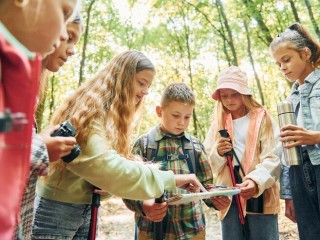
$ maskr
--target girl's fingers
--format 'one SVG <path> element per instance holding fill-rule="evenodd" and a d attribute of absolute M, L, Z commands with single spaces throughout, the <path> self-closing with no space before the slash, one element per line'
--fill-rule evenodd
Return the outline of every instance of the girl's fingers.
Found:
<path fill-rule="evenodd" d="M 301 129 L 301 127 L 294 125 L 287 125 L 283 126 L 280 130 L 282 132 L 283 131 L 290 130 L 294 130 Z"/>

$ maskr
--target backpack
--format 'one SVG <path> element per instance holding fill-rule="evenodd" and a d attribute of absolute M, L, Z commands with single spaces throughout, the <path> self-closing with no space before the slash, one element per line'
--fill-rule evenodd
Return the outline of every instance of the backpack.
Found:
<path fill-rule="evenodd" d="M 148 134 L 143 136 L 142 139 L 143 147 L 144 145 L 143 157 L 151 161 L 157 162 L 160 161 L 167 160 L 171 160 L 175 158 L 176 157 L 181 160 L 185 159 L 187 162 L 190 173 L 196 173 L 197 165 L 198 160 L 199 162 L 199 158 L 200 154 L 196 154 L 196 151 L 194 146 L 194 142 L 200 146 L 202 145 L 200 141 L 196 138 L 193 137 L 189 135 L 191 140 L 191 141 L 184 137 L 182 143 L 183 154 L 179 154 L 178 156 L 170 154 L 169 156 L 168 154 L 166 159 L 165 159 L 157 157 L 158 152 L 159 148 L 159 142 L 155 141 L 155 139 L 157 132 L 157 128 L 153 128 Z"/>

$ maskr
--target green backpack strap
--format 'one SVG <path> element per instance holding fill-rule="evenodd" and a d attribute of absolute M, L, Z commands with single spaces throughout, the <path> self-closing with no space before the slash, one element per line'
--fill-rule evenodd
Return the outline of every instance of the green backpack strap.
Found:
<path fill-rule="evenodd" d="M 186 160 L 188 164 L 189 169 L 191 173 L 196 173 L 196 161 L 198 161 L 198 154 L 196 154 L 196 151 L 194 146 L 194 142 L 195 140 L 199 141 L 198 140 L 189 135 L 190 142 L 187 138 L 183 138 L 183 151 L 186 156 L 187 156 Z"/>
<path fill-rule="evenodd" d="M 159 144 L 155 141 L 156 133 L 156 128 L 153 128 L 148 134 L 144 135 L 142 140 L 143 142 L 144 149 L 143 153 L 143 157 L 148 161 L 154 161 L 156 157 L 158 150 Z"/>

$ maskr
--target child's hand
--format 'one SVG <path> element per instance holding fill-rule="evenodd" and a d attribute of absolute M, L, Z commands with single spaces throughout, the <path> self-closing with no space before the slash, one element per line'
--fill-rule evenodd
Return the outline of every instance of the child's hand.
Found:
<path fill-rule="evenodd" d="M 320 143 L 320 132 L 318 131 L 313 131 L 307 130 L 299 126 L 291 125 L 287 125 L 281 128 L 280 136 L 280 139 L 278 139 L 282 142 L 291 142 L 289 143 L 285 143 L 284 146 L 286 148 L 291 148 L 296 146 L 305 145 L 312 145 Z"/>
<path fill-rule="evenodd" d="M 107 191 L 95 188 L 93 191 L 93 192 L 102 196 L 107 196 L 109 193 Z"/>
<path fill-rule="evenodd" d="M 55 125 L 57 126 L 50 127 L 46 129 L 42 132 L 40 134 L 44 141 L 46 145 L 49 157 L 50 162 L 53 162 L 58 160 L 62 157 L 68 155 L 74 147 L 76 143 L 76 139 L 73 137 L 61 137 L 57 136 L 53 137 L 51 135 L 54 131 L 58 129 L 60 125 Z"/>
<path fill-rule="evenodd" d="M 285 202 L 285 216 L 295 223 L 296 223 L 296 218 L 295 209 L 293 204 L 293 200 L 291 199 L 286 199 Z"/>
<path fill-rule="evenodd" d="M 193 184 L 188 184 L 184 189 L 190 192 L 195 193 L 199 193 L 200 192 L 200 188 L 197 186 L 191 185 Z"/>
<path fill-rule="evenodd" d="M 230 138 L 220 138 L 218 141 L 217 146 L 217 150 L 219 155 L 222 156 L 226 153 L 232 150 L 232 146 Z"/>
<path fill-rule="evenodd" d="M 257 194 L 258 188 L 257 184 L 252 180 L 250 179 L 246 179 L 243 183 L 239 184 L 237 184 L 238 188 L 239 186 L 241 191 L 240 194 L 245 200 L 252 198 L 255 195 Z"/>
<path fill-rule="evenodd" d="M 198 192 L 200 191 L 207 192 L 207 191 L 199 181 L 196 176 L 195 174 L 179 174 L 175 175 L 176 186 L 180 188 L 188 190 L 192 190 L 194 192 Z"/>
<path fill-rule="evenodd" d="M 149 200 L 147 200 L 143 201 L 142 209 L 147 218 L 151 221 L 156 222 L 160 222 L 165 217 L 168 206 L 169 205 L 165 202 L 161 203 L 155 203 L 155 200 L 153 199 Z"/>
<path fill-rule="evenodd" d="M 225 209 L 226 208 L 230 205 L 231 199 L 229 197 L 225 196 L 214 196 L 216 197 L 212 197 L 211 200 L 215 208 L 220 211 L 221 210 Z"/>

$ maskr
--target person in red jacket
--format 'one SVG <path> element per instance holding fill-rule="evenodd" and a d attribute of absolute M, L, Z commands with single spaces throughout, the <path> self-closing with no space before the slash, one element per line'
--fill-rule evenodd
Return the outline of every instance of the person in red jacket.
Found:
<path fill-rule="evenodd" d="M 41 62 L 41 58 L 52 52 L 59 46 L 61 38 L 66 38 L 66 30 L 65 23 L 72 14 L 77 4 L 78 0 L 61 0 L 51 1 L 29 0 L 2 0 L 0 3 L 0 113 L 8 109 L 13 113 L 22 113 L 26 121 L 22 128 L 18 131 L 0 132 L 0 186 L 1 190 L 0 197 L 0 239 L 12 239 L 17 222 L 22 195 L 25 187 L 30 168 L 30 161 L 31 139 L 34 109 L 38 88 Z M 47 30 L 50 24 L 50 31 Z"/>
<path fill-rule="evenodd" d="M 47 173 L 47 168 L 50 160 L 51 162 L 56 161 L 69 154 L 74 147 L 76 141 L 74 137 L 50 136 L 60 125 L 49 127 L 40 132 L 38 130 L 37 123 L 35 123 L 35 127 L 33 129 L 31 155 L 31 165 L 30 172 L 26 189 L 25 189 L 21 205 L 20 218 L 20 223 L 17 229 L 15 239 L 20 240 L 31 240 L 31 234 L 33 214 L 36 182 L 39 176 L 45 176 Z M 48 80 L 53 72 L 56 72 L 67 62 L 68 58 L 74 54 L 74 48 L 80 37 L 82 32 L 82 20 L 78 11 L 72 21 L 68 22 L 67 29 L 68 38 L 62 41 L 59 47 L 51 54 L 46 57 L 42 62 L 41 80 L 40 82 L 39 101 L 37 107 L 38 112 L 39 104 L 44 97 L 46 92 L 46 87 Z"/>

